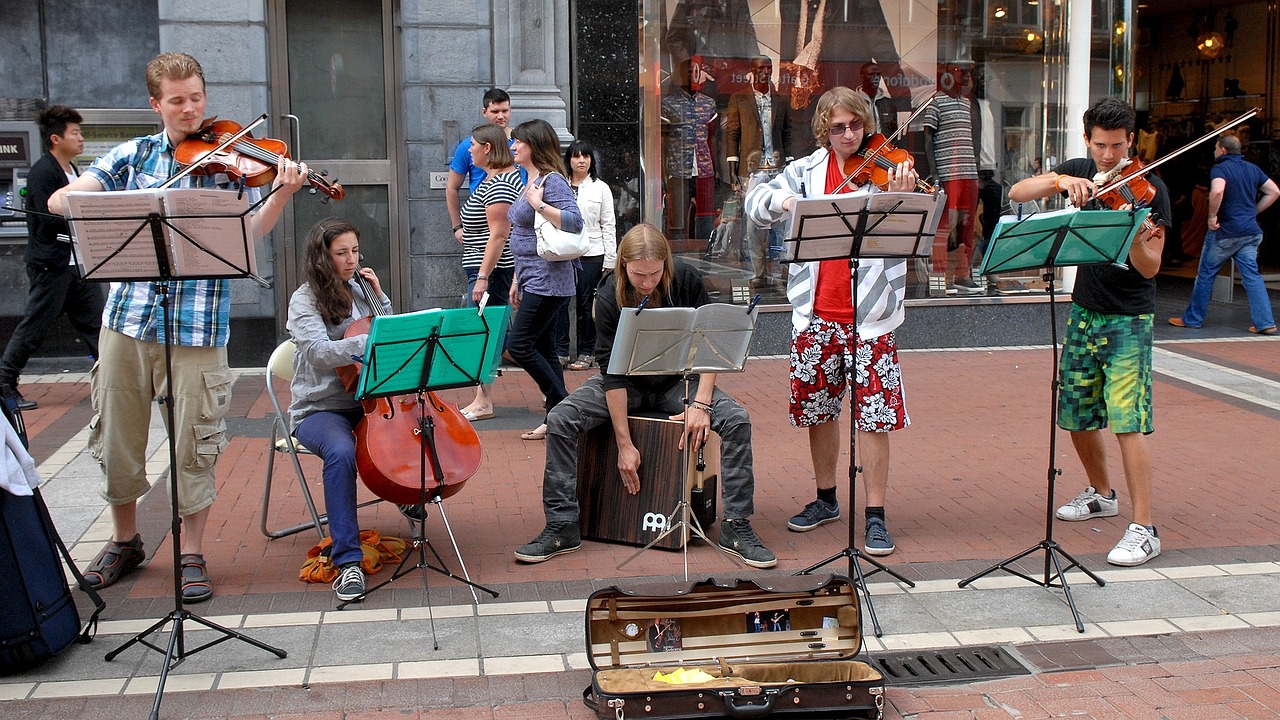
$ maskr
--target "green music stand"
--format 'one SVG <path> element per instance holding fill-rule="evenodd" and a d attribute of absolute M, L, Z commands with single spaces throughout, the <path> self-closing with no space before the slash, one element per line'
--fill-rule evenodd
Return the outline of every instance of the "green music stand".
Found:
<path fill-rule="evenodd" d="M 428 494 L 426 470 L 430 467 L 438 485 L 444 481 L 434 437 L 434 420 L 425 408 L 426 392 L 472 386 L 493 381 L 496 375 L 508 322 L 509 306 L 494 306 L 479 308 L 440 309 L 374 317 L 367 341 L 362 373 L 356 391 L 356 398 L 362 400 L 416 393 L 420 436 L 420 505 L 434 501 L 439 507 L 439 497 Z M 408 565 L 415 552 L 408 552 L 391 577 L 357 598 L 337 605 L 341 609 L 415 570 L 432 570 L 470 586 L 474 595 L 476 588 L 496 598 L 500 593 L 454 574 L 445 567 L 443 559 L 426 538 L 425 527 L 426 513 L 421 513 L 413 546 L 418 560 L 415 565 Z M 442 509 L 441 514 L 456 551 L 457 545 Z M 429 546 L 438 565 L 429 564 L 425 555 Z M 424 591 L 428 584 L 424 573 Z"/>
<path fill-rule="evenodd" d="M 1150 212 L 1149 207 L 1136 210 L 1067 210 L 1030 215 L 1026 218 L 1004 217 L 997 225 L 980 270 L 981 274 L 1040 268 L 1049 295 L 1050 329 L 1053 352 L 1050 411 L 1050 440 L 1048 454 L 1045 538 L 1027 549 L 959 582 L 961 588 L 986 575 L 1001 570 L 1046 588 L 1062 588 L 1079 633 L 1085 631 L 1064 573 L 1077 567 L 1100 587 L 1106 582 L 1086 568 L 1055 541 L 1053 535 L 1056 478 L 1061 472 L 1056 466 L 1056 448 L 1059 378 L 1059 355 L 1057 331 L 1054 268 L 1103 263 L 1122 265 L 1130 246 Z M 1033 577 L 1012 566 L 1037 551 L 1044 551 L 1043 577 Z"/>

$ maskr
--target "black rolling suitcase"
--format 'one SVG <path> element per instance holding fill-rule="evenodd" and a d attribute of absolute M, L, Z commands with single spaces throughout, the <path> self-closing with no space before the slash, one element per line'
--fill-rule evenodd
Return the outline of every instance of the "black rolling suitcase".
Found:
<path fill-rule="evenodd" d="M 601 719 L 742 717 L 874 719 L 882 717 L 884 678 L 869 664 L 853 659 L 862 647 L 861 620 L 857 591 L 849 579 L 842 576 L 806 575 L 756 578 L 723 583 L 713 580 L 610 588 L 593 593 L 587 601 L 586 618 L 589 661 L 594 671 L 592 685 L 583 692 L 584 701 Z M 682 673 L 689 682 L 673 685 L 656 677 Z"/>
<path fill-rule="evenodd" d="M 0 489 L 0 674 L 10 674 L 30 669 L 50 659 L 74 641 L 89 642 L 96 630 L 97 618 L 106 605 L 97 593 L 88 587 L 57 533 L 39 491 L 35 489 L 32 496 L 17 496 Z M 82 630 L 78 611 L 65 578 L 59 554 L 65 557 L 77 580 L 95 603 L 95 611 Z M 26 443 L 20 414 L 4 406 L 5 417 Z"/>

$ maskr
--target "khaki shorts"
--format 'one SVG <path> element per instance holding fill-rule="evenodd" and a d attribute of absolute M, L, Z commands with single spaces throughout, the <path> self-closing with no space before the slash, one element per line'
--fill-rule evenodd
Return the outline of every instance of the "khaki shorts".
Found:
<path fill-rule="evenodd" d="M 166 410 L 155 401 L 165 392 L 165 353 L 163 344 L 137 340 L 103 327 L 100 337 L 99 358 L 91 372 L 92 402 L 95 414 L 90 423 L 89 450 L 103 470 L 102 497 L 113 506 L 134 502 L 150 490 L 146 473 L 148 430 L 153 407 L 159 407 L 168 423 Z M 179 514 L 187 516 L 211 506 L 216 496 L 214 465 L 227 443 L 224 417 L 231 402 L 232 376 L 228 366 L 225 348 L 172 346 L 172 355 Z M 168 448 L 161 444 L 155 458 L 168 466 Z"/>

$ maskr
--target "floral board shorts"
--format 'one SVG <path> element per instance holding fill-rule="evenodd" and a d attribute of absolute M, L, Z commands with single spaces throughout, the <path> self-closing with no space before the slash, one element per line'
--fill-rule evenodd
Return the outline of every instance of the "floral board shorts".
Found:
<path fill-rule="evenodd" d="M 886 432 L 903 428 L 911 423 L 906 411 L 901 369 L 898 361 L 895 334 L 890 332 L 867 341 L 856 340 L 853 324 L 834 322 L 814 317 L 807 329 L 794 333 L 790 356 L 790 420 L 794 427 L 809 427 L 839 419 L 852 368 L 856 391 L 856 428 L 866 432 Z"/>

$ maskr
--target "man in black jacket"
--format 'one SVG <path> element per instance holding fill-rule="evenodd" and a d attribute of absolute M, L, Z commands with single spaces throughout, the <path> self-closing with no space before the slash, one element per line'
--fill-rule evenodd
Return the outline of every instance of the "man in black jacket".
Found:
<path fill-rule="evenodd" d="M 25 258 L 29 287 L 25 316 L 14 331 L 0 361 L 0 394 L 6 402 L 22 410 L 35 409 L 37 402 L 24 399 L 17 389 L 17 380 L 31 355 L 40 347 L 47 333 L 64 312 L 84 341 L 90 354 L 96 359 L 98 354 L 98 339 L 104 302 L 101 288 L 97 284 L 84 282 L 72 261 L 68 224 L 62 217 L 49 217 L 48 198 L 79 174 L 71 160 L 85 150 L 81 129 L 82 117 L 74 108 L 54 104 L 41 112 L 38 121 L 45 152 L 28 174 L 25 201 L 29 237 Z"/>
<path fill-rule="evenodd" d="M 712 430 L 721 437 L 723 522 L 718 545 L 755 569 L 773 567 L 778 561 L 753 531 L 748 518 L 753 514 L 754 479 L 750 419 L 745 409 L 715 385 L 715 373 L 700 374 L 690 382 L 691 401 L 686 409 L 681 375 L 609 375 L 608 368 L 623 307 L 698 307 L 710 301 L 700 274 L 692 267 L 674 260 L 669 242 L 655 226 L 641 223 L 627 232 L 617 246 L 617 269 L 602 281 L 597 291 L 594 315 L 597 328 L 596 354 L 602 373 L 589 379 L 548 413 L 543 498 L 547 526 L 537 538 L 514 551 L 515 559 L 532 564 L 581 548 L 577 494 L 578 436 L 605 423 L 611 423 L 618 448 L 618 466 L 624 487 L 633 495 L 640 491 L 639 467 L 643 461 L 630 436 L 627 414 L 643 409 L 664 412 L 679 420 L 687 413 L 685 442 L 698 448 Z"/>

